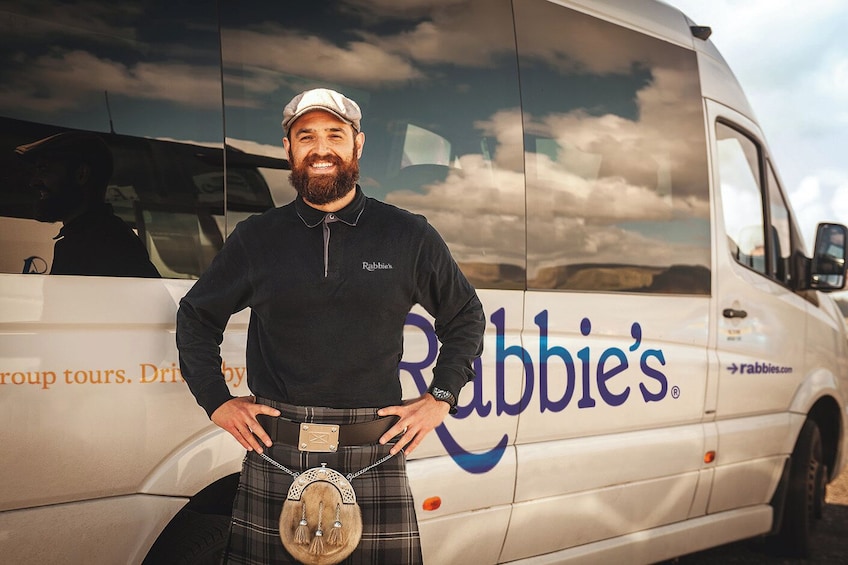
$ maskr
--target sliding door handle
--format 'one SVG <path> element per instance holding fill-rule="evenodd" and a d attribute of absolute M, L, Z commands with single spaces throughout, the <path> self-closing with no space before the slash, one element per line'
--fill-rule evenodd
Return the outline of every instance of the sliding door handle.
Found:
<path fill-rule="evenodd" d="M 737 318 L 743 318 L 747 317 L 747 312 L 743 310 L 730 308 L 723 309 L 723 316 L 730 319 Z"/>

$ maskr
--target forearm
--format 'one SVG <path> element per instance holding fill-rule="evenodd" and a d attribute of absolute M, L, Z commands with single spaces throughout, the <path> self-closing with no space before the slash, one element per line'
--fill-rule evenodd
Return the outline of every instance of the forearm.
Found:
<path fill-rule="evenodd" d="M 210 415 L 225 402 L 233 398 L 227 386 L 221 370 L 222 360 L 220 354 L 220 346 L 224 331 L 208 321 L 204 321 L 192 305 L 185 298 L 181 303 L 177 315 L 177 328 L 176 337 L 181 373 L 196 401 Z"/>
<path fill-rule="evenodd" d="M 450 392 L 457 398 L 462 387 L 475 377 L 473 362 L 481 355 L 483 348 L 483 336 L 485 328 L 485 320 L 482 305 L 475 293 L 469 299 L 456 315 L 446 322 L 436 318 L 436 333 L 442 345 L 434 368 L 432 385 Z"/>

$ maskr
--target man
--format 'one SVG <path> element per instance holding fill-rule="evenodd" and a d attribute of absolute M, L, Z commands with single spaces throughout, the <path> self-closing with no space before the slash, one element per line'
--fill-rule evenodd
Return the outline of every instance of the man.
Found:
<path fill-rule="evenodd" d="M 291 181 L 299 195 L 292 203 L 241 222 L 208 269 L 181 302 L 177 320 L 177 338 L 182 372 L 193 394 L 215 423 L 230 433 L 248 450 L 233 511 L 227 559 L 236 563 L 288 563 L 292 559 L 279 540 L 280 511 L 293 477 L 261 458 L 260 453 L 296 473 L 324 464 L 346 475 L 362 470 L 390 455 L 395 455 L 352 482 L 362 513 L 363 531 L 360 545 L 345 563 L 421 563 L 420 545 L 415 512 L 407 481 L 404 458 L 449 414 L 463 385 L 474 376 L 472 361 L 481 354 L 484 318 L 476 293 L 459 270 L 442 239 L 425 219 L 365 196 L 357 183 L 365 135 L 360 130 L 360 106 L 336 91 L 315 88 L 297 95 L 283 110 L 284 145 L 291 165 Z M 402 404 L 398 364 L 402 354 L 402 331 L 409 309 L 418 302 L 435 318 L 435 328 L 442 345 L 429 392 Z M 251 306 L 247 348 L 248 386 L 257 397 L 232 397 L 221 372 L 219 345 L 230 314 Z M 340 425 L 338 447 L 330 452 L 313 452 L 300 436 L 285 432 L 304 422 Z"/>
<path fill-rule="evenodd" d="M 111 205 L 105 202 L 105 194 L 113 169 L 112 153 L 103 140 L 96 134 L 78 131 L 67 131 L 16 148 L 16 153 L 34 168 L 29 186 L 40 194 L 35 211 L 35 219 L 42 222 L 64 222 L 56 238 L 50 274 L 73 275 L 127 276 L 153 278 L 161 276 L 150 260 L 145 247 L 129 226 L 115 214 Z"/>

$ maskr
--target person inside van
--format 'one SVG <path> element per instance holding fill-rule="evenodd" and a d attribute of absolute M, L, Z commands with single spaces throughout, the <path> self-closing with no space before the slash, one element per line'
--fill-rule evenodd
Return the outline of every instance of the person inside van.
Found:
<path fill-rule="evenodd" d="M 240 222 L 208 269 L 180 302 L 176 334 L 182 374 L 200 406 L 247 450 L 234 504 L 225 563 L 336 563 L 349 554 L 353 563 L 422 563 L 417 520 L 404 459 L 455 407 L 459 391 L 474 375 L 473 361 L 481 354 L 485 321 L 481 301 L 451 256 L 442 238 L 425 218 L 365 196 L 357 182 L 364 135 L 360 130 L 361 110 L 356 103 L 334 90 L 314 89 L 295 96 L 283 111 L 284 146 L 291 164 L 291 181 L 299 194 L 293 202 Z M 417 302 L 432 315 L 442 344 L 429 391 L 403 403 L 399 372 L 406 316 Z M 220 341 L 231 314 L 251 307 L 247 344 L 248 387 L 255 396 L 232 397 L 221 371 Z M 324 476 L 349 497 L 340 499 L 334 488 L 320 490 L 311 484 Z M 362 513 L 348 509 L 352 497 Z"/>
<path fill-rule="evenodd" d="M 35 219 L 42 222 L 62 222 L 63 226 L 55 238 L 54 253 L 50 274 L 63 275 L 89 275 L 155 278 L 160 276 L 141 241 L 128 225 L 114 213 L 112 206 L 105 201 L 106 190 L 113 170 L 112 154 L 105 142 L 97 134 L 81 131 L 67 131 L 15 148 L 16 154 L 32 166 L 30 187 L 39 193 L 35 211 Z"/>

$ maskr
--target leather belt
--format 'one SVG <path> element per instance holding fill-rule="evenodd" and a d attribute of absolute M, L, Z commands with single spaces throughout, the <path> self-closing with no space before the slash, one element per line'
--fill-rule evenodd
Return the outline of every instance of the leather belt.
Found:
<path fill-rule="evenodd" d="M 366 422 L 351 424 L 334 424 L 304 423 L 296 422 L 279 417 L 274 417 L 258 413 L 257 419 L 262 426 L 269 435 L 273 443 L 281 443 L 296 447 L 301 451 L 318 452 L 335 452 L 341 447 L 359 446 L 373 444 L 377 444 L 379 440 L 398 420 L 398 416 L 389 416 Z"/>

